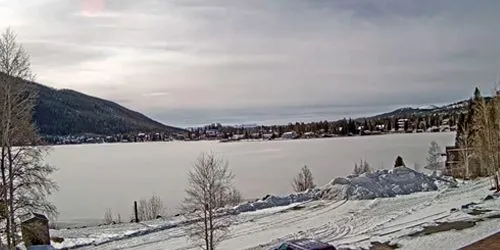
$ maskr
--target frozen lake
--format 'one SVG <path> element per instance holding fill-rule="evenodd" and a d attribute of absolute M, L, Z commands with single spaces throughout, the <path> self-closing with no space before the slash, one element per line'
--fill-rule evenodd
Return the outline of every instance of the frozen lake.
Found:
<path fill-rule="evenodd" d="M 174 213 L 183 199 L 187 180 L 187 173 L 198 156 L 203 152 L 213 151 L 228 162 L 235 175 L 235 184 L 245 198 L 259 198 L 269 193 L 276 194 L 291 193 L 291 181 L 302 166 L 307 165 L 312 170 L 317 185 L 322 185 L 336 177 L 351 174 L 355 162 L 365 158 L 374 168 L 392 168 L 396 157 L 401 154 L 407 166 L 413 167 L 415 163 L 425 166 L 425 159 L 430 142 L 434 140 L 443 148 L 454 143 L 455 133 L 425 133 L 423 134 L 406 134 L 307 140 L 223 143 L 205 141 L 201 142 L 173 142 L 60 146 L 53 148 L 47 160 L 60 169 L 54 176 L 61 189 L 51 197 L 60 212 L 59 221 L 65 222 L 90 221 L 103 218 L 104 212 L 108 208 L 128 219 L 132 212 L 133 201 L 156 194 L 162 198 L 169 212 Z"/>

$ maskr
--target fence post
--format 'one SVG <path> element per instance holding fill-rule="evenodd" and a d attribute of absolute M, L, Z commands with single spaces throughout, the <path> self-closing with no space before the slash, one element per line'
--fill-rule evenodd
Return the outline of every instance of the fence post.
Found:
<path fill-rule="evenodd" d="M 139 223 L 138 213 L 137 202 L 138 201 L 134 201 L 134 206 L 135 222 L 138 223 Z"/>

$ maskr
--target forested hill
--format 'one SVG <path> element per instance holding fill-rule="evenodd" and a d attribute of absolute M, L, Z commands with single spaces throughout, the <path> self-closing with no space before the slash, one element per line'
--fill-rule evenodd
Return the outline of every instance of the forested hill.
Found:
<path fill-rule="evenodd" d="M 407 118 L 417 116 L 424 116 L 439 115 L 443 116 L 456 115 L 467 111 L 468 104 L 470 100 L 463 100 L 454 103 L 442 106 L 425 106 L 416 108 L 408 107 L 397 109 L 393 111 L 373 116 L 372 117 L 360 118 L 358 120 L 370 119 L 371 120 L 383 119 L 394 118 Z M 492 98 L 488 96 L 484 97 L 485 102 L 489 102 Z"/>
<path fill-rule="evenodd" d="M 34 111 L 34 119 L 42 135 L 68 135 L 91 134 L 105 135 L 122 134 L 140 132 L 165 132 L 176 133 L 184 130 L 175 127 L 167 126 L 151 119 L 140 113 L 128 109 L 113 102 L 90 96 L 71 90 L 58 90 L 35 83 L 30 83 L 37 89 L 38 93 L 37 104 Z"/>

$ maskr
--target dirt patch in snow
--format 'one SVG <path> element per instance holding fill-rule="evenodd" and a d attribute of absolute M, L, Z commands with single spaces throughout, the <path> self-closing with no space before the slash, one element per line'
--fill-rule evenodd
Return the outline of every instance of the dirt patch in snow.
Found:
<path fill-rule="evenodd" d="M 485 218 L 489 219 L 500 219 L 500 214 L 492 214 L 494 215 L 490 215 Z"/>
<path fill-rule="evenodd" d="M 473 210 L 467 213 L 467 214 L 476 216 L 478 215 L 482 215 L 486 213 L 492 212 L 492 210 L 486 209 L 473 209 Z"/>
<path fill-rule="evenodd" d="M 436 225 L 430 226 L 425 226 L 423 230 L 413 233 L 408 236 L 412 237 L 415 237 L 428 235 L 446 231 L 455 230 L 461 230 L 473 227 L 477 224 L 476 221 L 456 221 L 454 222 L 440 222 Z"/>
<path fill-rule="evenodd" d="M 396 244 L 392 244 L 389 242 L 379 243 L 381 242 L 372 242 L 370 247 L 369 250 L 392 250 L 400 248 L 400 246 Z"/>

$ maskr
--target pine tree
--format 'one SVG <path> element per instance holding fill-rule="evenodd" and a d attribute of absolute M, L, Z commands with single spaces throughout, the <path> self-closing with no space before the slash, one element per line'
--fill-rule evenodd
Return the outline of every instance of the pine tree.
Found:
<path fill-rule="evenodd" d="M 396 159 L 394 167 L 396 168 L 399 167 L 405 167 L 405 164 L 401 156 L 398 156 Z"/>
<path fill-rule="evenodd" d="M 482 151 L 484 139 L 484 131 L 485 129 L 483 120 L 481 118 L 483 112 L 484 114 L 484 101 L 478 88 L 476 87 L 473 98 L 469 101 L 468 112 L 465 121 L 467 132 L 468 137 L 473 151 L 473 156 L 469 165 L 470 171 L 470 175 L 475 177 L 482 176 L 486 175 L 483 170 L 484 166 L 484 157 L 482 157 L 483 152 Z"/>
<path fill-rule="evenodd" d="M 466 132 L 467 127 L 465 125 L 467 121 L 467 117 L 465 113 L 463 113 L 459 115 L 459 116 L 457 124 L 457 130 L 455 136 L 455 146 L 459 148 L 461 135 L 465 132 Z"/>
<path fill-rule="evenodd" d="M 479 172 L 481 176 L 488 176 L 492 173 L 491 168 L 492 163 L 491 158 L 491 140 L 489 122 L 488 110 L 485 101 L 477 87 L 474 94 L 473 107 L 472 125 L 473 135 L 474 147 L 479 158 L 480 166 Z"/>
<path fill-rule="evenodd" d="M 488 134 L 490 137 L 489 141 L 491 144 L 489 148 L 490 150 L 489 154 L 491 161 L 491 170 L 494 176 L 497 189 L 497 191 L 500 191 L 500 184 L 498 178 L 498 171 L 500 168 L 500 96 L 496 93 L 488 104 L 488 119 L 489 121 Z"/>

